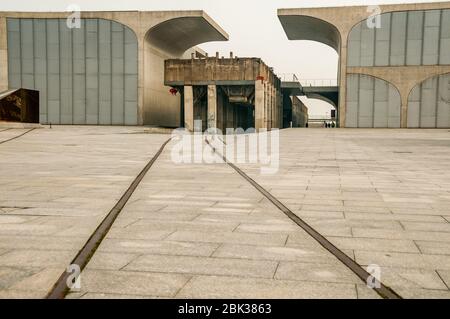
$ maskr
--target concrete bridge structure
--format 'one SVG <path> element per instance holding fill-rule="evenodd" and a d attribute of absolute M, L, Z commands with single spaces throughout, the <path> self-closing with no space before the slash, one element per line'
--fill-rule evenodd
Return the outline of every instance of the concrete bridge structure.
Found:
<path fill-rule="evenodd" d="M 374 8 L 363 6 L 316 8 L 278 9 L 279 19 L 287 35 L 290 40 L 309 40 L 321 42 L 333 48 L 339 55 L 338 87 L 339 85 L 338 112 L 340 127 L 441 128 L 450 127 L 450 2 L 386 5 L 379 6 L 380 13 Z"/>
<path fill-rule="evenodd" d="M 281 81 L 271 68 L 258 58 L 235 57 L 231 52 L 230 58 L 220 58 L 218 52 L 215 57 L 207 57 L 199 58 L 166 60 L 165 67 L 165 78 L 164 83 L 181 94 L 184 127 L 190 130 L 194 129 L 194 120 L 202 120 L 204 130 L 208 128 L 218 128 L 224 132 L 227 128 L 262 129 L 283 128 L 283 105 L 281 91 Z"/>

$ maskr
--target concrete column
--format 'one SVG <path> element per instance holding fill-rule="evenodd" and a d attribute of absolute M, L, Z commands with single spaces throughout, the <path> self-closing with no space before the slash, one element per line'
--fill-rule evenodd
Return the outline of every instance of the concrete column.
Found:
<path fill-rule="evenodd" d="M 339 107 L 338 113 L 339 127 L 345 128 L 346 116 L 346 99 L 347 91 L 346 93 L 347 83 L 347 43 L 349 31 L 341 32 L 341 48 L 339 56 L 340 65 L 338 73 L 339 98 Z"/>
<path fill-rule="evenodd" d="M 407 122 L 408 118 L 408 94 L 403 93 L 405 92 L 400 92 L 401 96 L 401 113 L 400 122 L 401 128 L 407 128 L 408 124 Z"/>
<path fill-rule="evenodd" d="M 185 86 L 184 89 L 184 110 L 185 124 L 185 128 L 190 131 L 193 132 L 194 128 L 194 104 L 193 87 L 191 86 Z"/>
<path fill-rule="evenodd" d="M 274 85 L 272 85 L 272 117 L 271 128 L 278 128 L 277 122 L 278 120 L 278 115 L 276 101 L 276 89 Z"/>
<path fill-rule="evenodd" d="M 217 90 L 216 85 L 208 85 L 207 92 L 208 99 L 207 103 L 208 103 L 207 109 L 208 129 L 213 128 L 218 128 L 218 121 L 217 100 Z"/>
<path fill-rule="evenodd" d="M 269 131 L 270 127 L 270 95 L 269 84 L 267 83 L 265 83 L 264 88 L 265 95 L 264 108 L 264 128 L 268 129 Z"/>
<path fill-rule="evenodd" d="M 224 98 L 221 90 L 217 90 L 217 86 L 216 88 L 217 100 L 217 127 L 224 132 L 224 109 L 223 111 L 224 105 Z"/>
<path fill-rule="evenodd" d="M 8 68 L 7 47 L 7 33 L 6 18 L 2 17 L 0 19 L 0 92 L 8 89 Z"/>
<path fill-rule="evenodd" d="M 259 130 L 265 127 L 265 109 L 264 105 L 265 101 L 265 95 L 264 84 L 263 82 L 259 80 L 255 82 L 255 130 Z"/>
<path fill-rule="evenodd" d="M 230 103 L 228 103 L 227 106 L 227 124 L 226 128 L 234 128 L 235 122 L 235 114 L 234 105 Z"/>

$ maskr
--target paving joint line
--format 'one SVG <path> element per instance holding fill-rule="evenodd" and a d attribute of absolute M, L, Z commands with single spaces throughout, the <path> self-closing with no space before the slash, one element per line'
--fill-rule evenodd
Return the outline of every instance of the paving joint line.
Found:
<path fill-rule="evenodd" d="M 35 130 L 35 128 L 31 128 L 33 129 L 30 129 L 23 133 L 11 138 L 6 140 L 0 141 L 0 145 L 8 142 L 19 138 Z"/>

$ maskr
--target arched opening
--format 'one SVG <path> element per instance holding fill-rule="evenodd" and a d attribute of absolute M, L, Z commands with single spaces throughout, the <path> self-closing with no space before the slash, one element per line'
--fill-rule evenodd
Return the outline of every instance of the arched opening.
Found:
<path fill-rule="evenodd" d="M 401 128 L 401 98 L 398 89 L 392 84 L 386 81 L 369 75 L 361 74 L 348 74 L 347 78 L 346 117 L 346 121 L 345 126 L 351 128 Z"/>
<path fill-rule="evenodd" d="M 318 18 L 305 15 L 289 15 L 279 14 L 280 21 L 289 40 L 293 40 L 312 41 L 321 43 L 333 49 L 337 54 L 337 66 L 339 65 L 341 46 L 341 36 L 339 31 L 335 26 L 330 23 Z M 329 116 L 334 115 L 338 126 L 339 118 L 339 88 L 338 84 L 339 70 L 338 66 L 337 71 L 333 78 L 329 78 L 325 80 L 321 79 L 317 80 L 317 75 L 315 80 L 308 80 L 301 76 L 300 81 L 302 85 L 302 95 L 312 100 L 321 100 L 334 106 L 334 112 L 329 111 Z M 313 57 L 308 59 L 313 66 L 317 60 L 317 68 L 320 68 L 319 61 Z M 317 117 L 325 118 L 327 113 L 322 113 Z M 314 105 L 319 102 L 313 102 Z"/>
<path fill-rule="evenodd" d="M 408 97 L 408 111 L 407 122 L 408 128 L 450 128 L 450 73 L 443 74 L 431 77 L 422 82 L 413 88 Z"/>
<path fill-rule="evenodd" d="M 316 96 L 305 96 L 301 97 L 302 102 L 307 106 L 308 112 L 308 127 L 312 128 L 317 127 L 324 127 L 324 122 L 337 126 L 337 120 L 336 116 L 337 112 L 337 109 L 334 103 L 330 100 L 321 96 Z"/>
<path fill-rule="evenodd" d="M 190 57 L 190 49 L 199 44 L 214 41 L 224 41 L 228 40 L 228 35 L 216 25 L 205 13 L 198 16 L 177 17 L 158 24 L 146 32 L 144 43 L 144 84 L 143 121 L 145 125 L 154 125 L 166 127 L 179 127 L 182 120 L 182 105 L 180 95 L 174 95 L 169 93 L 169 89 L 164 85 L 164 61 L 168 59 Z"/>

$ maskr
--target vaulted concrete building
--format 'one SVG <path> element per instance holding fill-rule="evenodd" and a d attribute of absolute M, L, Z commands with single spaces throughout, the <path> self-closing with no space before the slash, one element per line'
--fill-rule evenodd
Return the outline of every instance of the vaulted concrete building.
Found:
<path fill-rule="evenodd" d="M 339 96 L 338 113 L 340 127 L 383 128 L 450 128 L 450 2 L 391 5 L 383 5 L 378 8 L 363 6 L 291 9 L 279 9 L 278 16 L 289 40 L 309 40 L 321 42 L 333 48 L 339 54 L 338 89 Z"/>
<path fill-rule="evenodd" d="M 195 45 L 210 41 L 227 41 L 229 36 L 203 11 L 184 11 L 150 12 L 131 11 L 127 12 L 82 12 L 79 21 L 68 12 L 55 13 L 35 12 L 0 12 L 0 92 L 19 89 L 26 89 L 39 92 L 39 122 L 45 124 L 132 125 L 154 125 L 172 127 L 178 127 L 180 120 L 180 98 L 170 94 L 164 84 L 164 60 L 172 58 L 180 58 L 196 51 Z"/>

